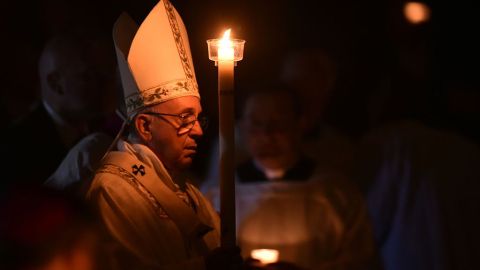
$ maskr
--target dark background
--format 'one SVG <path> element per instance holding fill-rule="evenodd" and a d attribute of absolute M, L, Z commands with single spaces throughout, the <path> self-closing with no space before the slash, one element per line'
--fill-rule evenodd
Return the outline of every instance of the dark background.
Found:
<path fill-rule="evenodd" d="M 233 37 L 246 39 L 245 58 L 235 69 L 236 93 L 239 97 L 253 85 L 276 77 L 284 57 L 290 50 L 302 48 L 324 48 L 336 61 L 339 68 L 336 88 L 327 111 L 326 121 L 354 139 L 358 138 L 372 127 L 403 117 L 413 118 L 444 129 L 451 129 L 479 142 L 479 107 L 478 67 L 479 53 L 477 8 L 466 0 L 444 3 L 423 0 L 431 9 L 431 20 L 421 25 L 410 25 L 403 16 L 402 10 L 405 0 L 373 0 L 367 1 L 341 0 L 293 1 L 282 0 L 206 1 L 171 0 L 186 24 L 205 113 L 212 119 L 194 169 L 204 172 L 210 147 L 217 130 L 216 66 L 208 60 L 206 39 L 219 37 L 226 28 L 232 28 Z M 121 11 L 126 11 L 139 23 L 157 2 L 152 0 L 98 0 L 94 1 L 41 0 L 37 1 L 3 1 L 0 25 L 2 29 L 2 80 L 0 110 L 4 126 L 24 112 L 38 98 L 37 63 L 43 44 L 49 36 L 64 31 L 76 31 L 87 26 L 110 35 L 113 23 Z M 389 85 L 388 104 L 373 109 L 372 101 L 384 96 L 384 86 Z M 390 113 L 388 108 L 402 108 L 401 113 Z M 372 117 L 372 111 L 378 112 Z"/>

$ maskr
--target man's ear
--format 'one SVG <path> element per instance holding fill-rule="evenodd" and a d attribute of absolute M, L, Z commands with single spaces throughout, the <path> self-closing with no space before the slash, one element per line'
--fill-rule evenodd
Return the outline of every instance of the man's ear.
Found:
<path fill-rule="evenodd" d="M 60 74 L 56 71 L 52 71 L 54 72 L 49 73 L 46 78 L 47 79 L 47 83 L 50 89 L 52 89 L 53 92 L 58 95 L 62 95 L 64 94 L 64 90 L 60 82 L 61 77 Z"/>
<path fill-rule="evenodd" d="M 144 114 L 140 114 L 134 119 L 134 123 L 137 133 L 138 136 L 142 141 L 146 142 L 150 141 L 152 137 L 151 127 L 152 123 L 152 118 L 149 116 Z"/>

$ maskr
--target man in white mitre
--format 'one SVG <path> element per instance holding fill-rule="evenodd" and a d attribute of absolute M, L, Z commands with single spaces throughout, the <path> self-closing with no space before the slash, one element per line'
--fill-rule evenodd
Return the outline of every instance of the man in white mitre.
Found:
<path fill-rule="evenodd" d="M 112 260 L 116 269 L 227 269 L 242 262 L 238 248 L 219 248 L 219 216 L 198 190 L 185 179 L 184 172 L 191 164 L 197 149 L 197 139 L 202 136 L 202 124 L 200 98 L 192 61 L 186 29 L 178 13 L 168 0 L 161 0 L 151 11 L 139 28 L 127 14 L 122 14 L 114 25 L 113 33 L 128 115 L 129 134 L 115 143 L 116 149 L 107 153 L 95 175 L 86 197 L 98 210 L 103 223 L 114 241 L 109 250 L 113 256 Z"/>

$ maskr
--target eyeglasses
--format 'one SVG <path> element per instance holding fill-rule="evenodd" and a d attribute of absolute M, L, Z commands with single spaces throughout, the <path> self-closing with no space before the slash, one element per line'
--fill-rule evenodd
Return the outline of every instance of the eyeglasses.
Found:
<path fill-rule="evenodd" d="M 162 118 L 164 117 L 162 116 L 167 116 L 176 117 L 180 119 L 180 125 L 177 129 L 177 134 L 180 135 L 186 134 L 192 130 L 196 122 L 198 121 L 202 129 L 204 130 L 207 128 L 208 124 L 208 119 L 204 116 L 200 116 L 198 117 L 191 113 L 171 114 L 164 113 L 148 112 L 143 112 L 143 114 L 152 115 Z"/>

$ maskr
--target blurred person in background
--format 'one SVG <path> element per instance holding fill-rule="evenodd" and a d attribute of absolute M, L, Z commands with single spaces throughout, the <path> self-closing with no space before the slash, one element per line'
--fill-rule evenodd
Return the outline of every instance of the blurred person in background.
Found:
<path fill-rule="evenodd" d="M 478 259 L 480 255 L 477 244 L 480 239 L 478 231 L 480 219 L 478 214 L 480 210 L 479 193 L 480 174 L 477 169 L 480 162 L 480 149 L 477 144 L 453 132 L 430 127 L 420 122 L 403 120 L 377 128 L 368 133 L 360 144 L 356 161 L 356 169 L 353 177 L 359 183 L 366 195 L 369 214 L 372 220 L 375 238 L 385 269 L 389 270 L 412 269 L 475 269 L 479 267 Z"/>
<path fill-rule="evenodd" d="M 353 154 L 353 145 L 349 138 L 326 121 L 326 112 L 331 100 L 331 96 L 335 90 L 338 68 L 334 60 L 325 50 L 319 48 L 315 49 L 298 49 L 289 51 L 283 60 L 278 80 L 284 85 L 294 92 L 302 110 L 302 133 L 299 146 L 304 154 L 315 161 L 317 167 L 323 172 L 327 172 L 347 175 L 350 171 Z M 218 168 L 219 160 L 218 137 L 212 148 L 207 176 L 205 182 L 201 183 L 201 190 L 205 193 L 212 188 L 218 186 Z M 235 128 L 235 160 L 237 166 L 252 157 L 246 146 L 244 135 L 241 131 L 241 127 L 237 124 Z M 244 93 L 249 93 L 261 90 L 262 84 L 245 89 Z M 268 81 L 262 85 L 268 85 Z"/>
<path fill-rule="evenodd" d="M 47 42 L 41 55 L 39 63 L 39 72 L 41 91 L 41 101 L 21 118 L 9 127 L 2 136 L 2 148 L 7 158 L 7 182 L 14 182 L 18 179 L 36 180 L 40 185 L 53 173 L 71 147 L 85 136 L 95 131 L 105 130 L 105 126 L 114 111 L 117 100 L 115 89 L 115 69 L 112 46 L 104 37 L 95 34 L 89 35 L 80 35 L 71 33 L 53 37 Z"/>
<path fill-rule="evenodd" d="M 302 150 L 302 140 L 306 126 L 306 119 L 298 94 L 282 84 L 261 85 L 249 94 L 245 102 L 241 121 L 238 125 L 250 157 L 236 168 L 237 184 L 237 235 L 244 257 L 249 257 L 252 250 L 265 248 L 278 250 L 280 264 L 270 265 L 271 269 L 369 269 L 375 264 L 375 250 L 371 228 L 367 214 L 366 205 L 361 195 L 345 178 L 342 174 L 324 170 Z M 207 195 L 219 209 L 219 186 L 207 189 Z"/>

